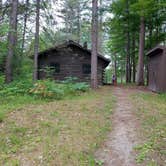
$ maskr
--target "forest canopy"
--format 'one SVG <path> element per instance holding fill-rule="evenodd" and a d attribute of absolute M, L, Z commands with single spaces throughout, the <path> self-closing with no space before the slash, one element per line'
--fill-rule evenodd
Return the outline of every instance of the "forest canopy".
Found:
<path fill-rule="evenodd" d="M 2 76 L 5 75 L 6 84 L 15 79 L 21 78 L 33 73 L 37 72 L 37 57 L 39 52 L 48 48 L 64 42 L 66 40 L 73 40 L 83 45 L 86 41 L 88 46 L 93 51 L 92 45 L 96 47 L 97 51 L 111 58 L 111 66 L 105 71 L 116 75 L 119 80 L 127 82 L 137 82 L 138 85 L 144 84 L 147 79 L 146 76 L 148 71 L 147 66 L 147 59 L 145 55 L 146 52 L 157 45 L 165 45 L 166 41 L 166 22 L 165 18 L 166 8 L 166 4 L 164 0 L 100 0 L 96 1 L 97 5 L 97 15 L 93 15 L 95 1 L 85 0 L 39 0 L 35 1 L 29 0 L 0 0 L 0 72 Z M 92 34 L 93 28 L 97 28 L 94 34 Z M 96 36 L 96 42 L 94 41 L 92 36 Z M 94 17 L 96 17 L 95 24 L 93 24 Z M 34 75 L 33 79 L 37 79 Z M 137 81 L 136 78 L 136 72 L 137 74 Z M 34 55 L 34 60 L 32 60 Z"/>

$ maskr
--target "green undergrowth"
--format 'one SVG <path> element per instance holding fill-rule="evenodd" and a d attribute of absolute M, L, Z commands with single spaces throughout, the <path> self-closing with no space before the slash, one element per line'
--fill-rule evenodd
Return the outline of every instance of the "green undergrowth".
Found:
<path fill-rule="evenodd" d="M 74 82 L 76 81 L 71 78 L 67 78 L 64 82 L 58 82 L 58 83 L 52 80 L 40 80 L 33 83 L 31 79 L 16 80 L 9 84 L 4 84 L 4 79 L 1 75 L 0 80 L 0 122 L 2 122 L 5 117 L 6 113 L 12 111 L 10 110 L 18 109 L 23 106 L 29 104 L 34 104 L 43 103 L 55 100 L 59 100 L 71 97 L 76 97 L 89 90 L 89 85 L 83 82 Z"/>
<path fill-rule="evenodd" d="M 166 137 L 166 120 L 165 122 L 166 116 L 166 94 L 141 93 L 134 96 L 134 102 L 136 106 L 137 110 L 138 118 L 139 116 L 142 125 L 142 129 L 141 129 L 140 133 L 142 132 L 143 133 L 142 138 L 145 138 L 144 139 L 143 143 L 137 146 L 136 149 L 138 153 L 137 159 L 136 159 L 138 163 L 144 163 L 148 166 L 154 166 L 165 165 L 166 157 L 166 145 L 165 141 Z"/>
<path fill-rule="evenodd" d="M 89 90 L 89 86 L 87 83 L 81 82 L 76 82 L 70 78 L 68 81 L 69 78 L 66 78 L 68 79 L 62 82 L 57 82 L 53 80 L 48 79 L 46 80 L 39 80 L 35 82 L 32 82 L 32 80 L 24 79 L 26 80 L 13 81 L 12 83 L 8 84 L 0 83 L 0 96 L 6 97 L 10 96 L 23 95 L 30 95 L 38 98 L 55 99 L 61 99 L 68 95 L 76 95 L 82 92 L 85 92 Z"/>

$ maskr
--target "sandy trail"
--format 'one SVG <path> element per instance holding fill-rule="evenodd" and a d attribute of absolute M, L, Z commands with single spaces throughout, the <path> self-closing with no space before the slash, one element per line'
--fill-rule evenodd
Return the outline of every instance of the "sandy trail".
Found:
<path fill-rule="evenodd" d="M 106 141 L 103 145 L 101 149 L 100 149 L 96 152 L 95 156 L 97 160 L 102 161 L 104 166 L 136 166 L 135 160 L 135 156 L 133 148 L 137 144 L 138 140 L 137 141 L 136 131 L 138 127 L 138 121 L 134 114 L 133 113 L 134 107 L 130 101 L 129 96 L 133 91 L 136 91 L 133 89 L 128 89 L 117 87 L 115 87 L 113 91 L 113 92 L 117 99 L 117 103 L 112 118 L 112 131 L 108 136 L 107 140 Z"/>

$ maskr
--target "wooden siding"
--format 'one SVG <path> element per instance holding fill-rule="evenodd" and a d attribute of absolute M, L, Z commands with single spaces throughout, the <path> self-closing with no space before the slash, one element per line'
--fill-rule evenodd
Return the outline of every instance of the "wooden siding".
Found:
<path fill-rule="evenodd" d="M 84 74 L 83 71 L 82 65 L 85 64 L 91 64 L 91 56 L 88 52 L 84 51 L 83 51 L 77 47 L 71 46 L 68 47 L 60 48 L 56 50 L 50 52 L 39 56 L 38 63 L 39 69 L 43 69 L 44 67 L 49 66 L 50 63 L 59 63 L 60 65 L 60 71 L 59 73 L 55 73 L 53 77 L 54 77 L 55 80 L 64 80 L 66 76 L 67 77 L 76 77 L 82 82 L 90 82 L 90 74 Z M 100 58 L 98 58 L 98 83 L 101 84 L 103 83 L 103 73 L 105 68 L 108 64 Z M 46 76 L 45 72 L 39 70 L 38 75 L 39 79 L 44 79 Z"/>
<path fill-rule="evenodd" d="M 161 50 L 163 51 L 159 51 L 155 50 L 149 54 L 152 54 L 149 57 L 148 67 L 149 71 L 149 83 L 148 87 L 153 91 L 158 92 L 166 92 L 166 49 Z"/>

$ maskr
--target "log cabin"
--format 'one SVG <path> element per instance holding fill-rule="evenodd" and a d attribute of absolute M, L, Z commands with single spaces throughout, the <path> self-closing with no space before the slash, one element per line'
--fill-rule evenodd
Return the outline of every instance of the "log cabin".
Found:
<path fill-rule="evenodd" d="M 75 77 L 77 78 L 79 82 L 90 82 L 91 72 L 91 50 L 88 50 L 86 42 L 83 46 L 71 40 L 57 46 L 50 48 L 39 53 L 38 58 L 38 79 L 44 79 L 47 77 L 47 73 L 45 70 L 50 67 L 52 72 L 51 77 L 56 80 L 65 80 L 66 77 Z M 98 84 L 101 85 L 103 84 L 104 72 L 105 68 L 109 65 L 110 61 L 110 60 L 106 58 L 102 55 L 98 53 L 98 65 L 97 70 Z"/>

